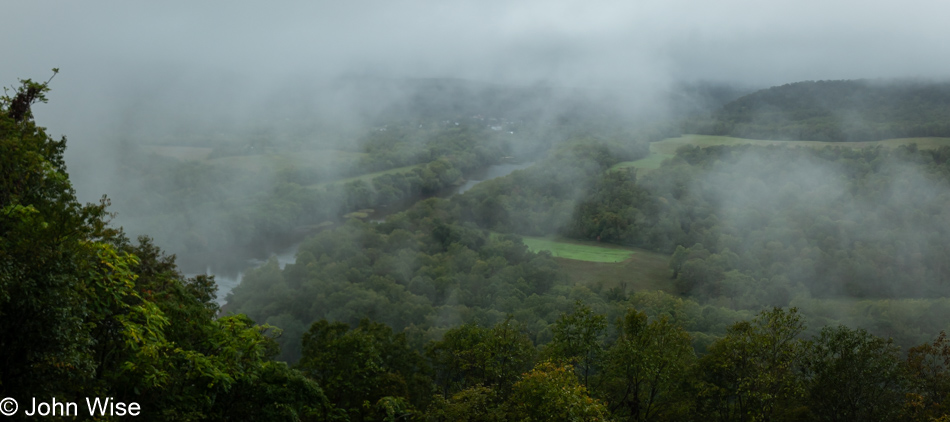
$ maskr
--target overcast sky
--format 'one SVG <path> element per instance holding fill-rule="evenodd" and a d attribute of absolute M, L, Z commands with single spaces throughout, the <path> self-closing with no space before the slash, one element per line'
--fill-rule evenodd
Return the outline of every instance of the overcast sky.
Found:
<path fill-rule="evenodd" d="M 404 77 L 455 77 L 507 83 L 544 82 L 557 85 L 623 87 L 630 90 L 663 87 L 676 80 L 711 80 L 765 86 L 803 80 L 908 77 L 945 78 L 950 74 L 950 56 L 945 54 L 950 28 L 944 21 L 950 13 L 950 2 L 938 1 L 626 1 L 492 1 L 208 2 L 50 1 L 6 1 L 0 31 L 0 83 L 10 87 L 17 78 L 45 79 L 53 66 L 63 70 L 53 83 L 52 102 L 36 113 L 54 133 L 82 134 L 77 121 L 102 120 L 170 92 L 201 94 L 204 88 L 234 104 L 283 86 L 284 81 L 352 74 Z"/>
<path fill-rule="evenodd" d="M 498 1 L 210 2 L 36 1 L 7 3 L 0 32 L 3 37 L 3 75 L 38 72 L 54 65 L 75 71 L 130 72 L 139 66 L 182 67 L 198 73 L 224 69 L 265 77 L 298 72 L 382 71 L 413 76 L 455 76 L 468 78 L 514 80 L 544 78 L 571 83 L 648 76 L 718 79 L 747 79 L 757 82 L 777 83 L 793 80 L 904 76 L 944 76 L 949 66 L 943 52 L 950 30 L 943 20 L 950 12 L 948 2 L 800 1 Z"/>

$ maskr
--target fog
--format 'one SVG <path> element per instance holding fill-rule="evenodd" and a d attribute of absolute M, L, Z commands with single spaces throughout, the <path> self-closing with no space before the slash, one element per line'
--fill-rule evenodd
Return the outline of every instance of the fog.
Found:
<path fill-rule="evenodd" d="M 100 1 L 75 3 L 36 1 L 5 5 L 6 19 L 0 33 L 5 40 L 0 78 L 9 86 L 18 78 L 45 78 L 53 66 L 64 70 L 55 80 L 52 104 L 37 109 L 37 115 L 53 132 L 73 136 L 72 151 L 99 138 L 156 124 L 141 112 L 149 106 L 170 110 L 169 119 L 216 119 L 222 123 L 242 121 L 253 105 L 302 83 L 320 85 L 344 75 L 369 75 L 394 78 L 456 78 L 525 85 L 542 82 L 553 85 L 603 89 L 641 106 L 676 81 L 714 80 L 765 86 L 802 80 L 907 77 L 944 77 L 950 74 L 950 59 L 937 54 L 950 33 L 942 21 L 950 6 L 936 2 L 774 2 L 729 1 L 701 4 L 686 1 L 656 2 L 505 2 L 501 1 L 463 2 L 289 2 L 278 6 L 247 2 L 229 2 L 227 6 L 181 2 L 142 4 Z"/>
<path fill-rule="evenodd" d="M 16 139 L 33 122 L 3 117 L 3 145 L 31 161 L 3 177 L 10 205 L 0 272 L 0 373 L 6 389 L 79 396 L 93 390 L 164 414 L 226 419 L 243 411 L 329 417 L 451 418 L 478 403 L 486 415 L 540 415 L 550 409 L 524 407 L 554 390 L 563 409 L 589 418 L 703 419 L 702 415 L 822 415 L 835 406 L 835 381 L 857 373 L 880 403 L 867 407 L 879 418 L 940 415 L 950 384 L 944 385 L 950 313 L 950 56 L 946 55 L 950 1 L 687 0 L 221 1 L 25 0 L 2 5 L 0 83 L 16 92 L 20 78 L 50 82 L 49 103 L 33 105 L 34 121 L 53 137 L 67 136 L 66 165 L 79 202 L 111 198 L 108 218 L 118 234 L 102 240 L 99 217 L 78 218 L 55 151 L 30 152 L 41 141 Z M 773 392 L 764 399 L 740 390 Z"/>
<path fill-rule="evenodd" d="M 286 2 L 275 5 L 247 1 L 210 4 L 177 1 L 145 4 L 113 1 L 70 2 L 34 1 L 4 5 L 1 81 L 9 87 L 19 78 L 46 79 L 54 66 L 62 71 L 53 81 L 49 104 L 35 107 L 36 118 L 53 136 L 68 135 L 67 162 L 81 201 L 94 201 L 103 194 L 116 195 L 115 144 L 151 144 L 180 140 L 225 141 L 236 138 L 280 136 L 352 150 L 359 133 L 379 115 L 406 107 L 419 89 L 406 81 L 441 79 L 469 81 L 527 98 L 516 109 L 536 108 L 541 120 L 556 115 L 564 99 L 604 105 L 619 115 L 659 118 L 670 111 L 669 93 L 684 84 L 706 81 L 755 88 L 803 80 L 873 78 L 950 77 L 950 58 L 938 55 L 950 33 L 943 21 L 950 5 L 922 1 L 897 3 L 790 1 L 774 2 L 726 1 L 704 4 L 685 1 L 622 2 L 541 1 L 385 2 Z M 294 122 L 292 133 L 273 131 L 278 122 Z M 134 188 L 147 193 L 149 186 L 137 184 Z M 532 89 L 543 94 L 528 98 Z"/>

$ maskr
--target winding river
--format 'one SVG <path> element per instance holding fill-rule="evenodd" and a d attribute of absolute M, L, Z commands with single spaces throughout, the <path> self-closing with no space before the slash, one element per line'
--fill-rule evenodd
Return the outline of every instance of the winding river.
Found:
<path fill-rule="evenodd" d="M 218 295 L 217 302 L 221 305 L 225 305 L 227 295 L 241 282 L 245 271 L 263 264 L 271 257 L 275 257 L 282 269 L 286 264 L 295 262 L 297 250 L 303 240 L 298 239 L 273 249 L 269 254 L 247 260 L 242 263 L 219 263 L 206 265 L 203 272 L 200 268 L 184 268 L 186 277 L 192 277 L 199 274 L 214 275 L 218 286 Z M 479 183 L 496 178 L 506 176 L 514 171 L 526 168 L 534 164 L 532 161 L 527 163 L 507 163 L 493 165 L 471 174 L 465 183 L 459 186 L 450 188 L 429 197 L 436 196 L 446 198 L 456 194 L 464 193 Z M 389 206 L 376 209 L 367 217 L 371 221 L 385 221 L 387 216 L 408 209 L 416 202 L 427 197 L 416 197 Z"/>

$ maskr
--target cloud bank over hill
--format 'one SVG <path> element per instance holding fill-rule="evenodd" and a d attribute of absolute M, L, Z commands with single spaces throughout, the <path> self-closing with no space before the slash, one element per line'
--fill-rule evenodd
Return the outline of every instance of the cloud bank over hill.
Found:
<path fill-rule="evenodd" d="M 801 80 L 910 77 L 943 78 L 950 74 L 950 60 L 938 55 L 950 30 L 941 20 L 950 6 L 922 1 L 901 4 L 846 1 L 831 3 L 814 1 L 778 2 L 725 1 L 705 3 L 683 1 L 624 2 L 466 1 L 449 3 L 429 1 L 340 3 L 334 2 L 285 2 L 270 5 L 246 1 L 211 4 L 178 1 L 147 4 L 99 1 L 72 3 L 39 1 L 5 5 L 8 19 L 0 29 L 2 39 L 13 40 L 0 48 L 4 58 L 0 79 L 9 85 L 19 78 L 45 78 L 53 66 L 64 70 L 53 83 L 52 102 L 35 110 L 52 135 L 67 134 L 71 141 L 68 156 L 80 187 L 88 180 L 112 177 L 108 173 L 84 174 L 102 153 L 92 146 L 119 139 L 143 140 L 143 134 L 181 135 L 200 126 L 257 130 L 261 110 L 272 110 L 288 104 L 340 126 L 360 126 L 367 114 L 400 102 L 404 92 L 392 89 L 354 93 L 352 79 L 454 78 L 520 86 L 552 86 L 585 90 L 590 96 L 605 99 L 629 114 L 665 111 L 657 99 L 678 82 L 713 80 L 759 87 Z M 314 129 L 327 134 L 329 128 L 315 124 Z M 102 193 L 79 193 L 88 200 Z"/>

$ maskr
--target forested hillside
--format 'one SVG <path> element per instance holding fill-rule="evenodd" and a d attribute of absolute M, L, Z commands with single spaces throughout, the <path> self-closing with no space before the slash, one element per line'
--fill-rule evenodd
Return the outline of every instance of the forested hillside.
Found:
<path fill-rule="evenodd" d="M 881 148 L 857 150 L 742 146 L 738 147 L 683 147 L 674 159 L 638 180 L 614 174 L 605 175 L 592 194 L 578 205 L 574 226 L 576 235 L 634 245 L 673 254 L 671 267 L 682 292 L 739 298 L 737 283 L 778 288 L 787 299 L 795 289 L 804 288 L 815 296 L 884 297 L 926 297 L 947 295 L 945 245 L 947 221 L 947 148 L 919 150 L 912 146 L 890 150 Z M 725 279 L 738 272 L 759 280 Z M 748 303 L 771 303 L 761 296 Z"/>
<path fill-rule="evenodd" d="M 835 81 L 811 81 L 788 84 L 758 91 L 724 105 L 706 118 L 695 118 L 684 123 L 683 133 L 733 136 L 756 139 L 830 141 L 839 142 L 872 141 L 892 138 L 941 137 L 950 136 L 950 125 L 946 118 L 950 113 L 950 84 L 944 82 L 864 80 L 839 80 Z"/>
<path fill-rule="evenodd" d="M 112 397 L 145 420 L 309 420 L 314 421 L 449 420 L 723 420 L 938 420 L 948 415 L 950 285 L 946 282 L 950 147 L 800 148 L 781 146 L 684 146 L 651 171 L 616 165 L 644 158 L 663 125 L 634 132 L 585 128 L 552 144 L 535 165 L 480 184 L 462 194 L 422 199 L 426 194 L 456 183 L 465 172 L 493 162 L 511 150 L 504 133 L 466 120 L 427 127 L 417 121 L 387 124 L 367 134 L 356 165 L 368 172 L 332 182 L 317 174 L 287 172 L 278 188 L 238 201 L 226 186 L 257 183 L 254 176 L 196 165 L 173 185 L 155 187 L 171 197 L 204 201 L 229 212 L 255 242 L 352 210 L 419 196 L 406 210 L 373 221 L 358 214 L 318 229 L 298 248 L 295 262 L 282 267 L 275 258 L 248 272 L 220 310 L 213 276 L 183 277 L 172 257 L 147 236 L 133 241 L 110 224 L 109 201 L 83 205 L 77 201 L 63 160 L 66 139 L 54 140 L 34 122 L 31 107 L 44 101 L 48 85 L 27 80 L 0 103 L 0 396 L 17 399 L 24 411 L 32 396 L 79 402 L 84 397 Z M 579 267 L 574 260 L 529 247 L 521 236 L 541 236 L 549 243 L 611 244 L 628 255 L 666 256 L 659 270 L 639 272 L 660 290 L 632 289 L 621 279 L 579 277 L 578 268 L 623 269 L 634 258 Z M 162 171 L 189 168 L 186 162 L 141 161 Z M 234 150 L 219 150 L 218 158 L 254 155 Z M 181 219 L 166 208 L 153 215 Z"/>
<path fill-rule="evenodd" d="M 167 256 L 145 236 L 134 243 L 109 224 L 108 202 L 82 205 L 77 201 L 63 161 L 66 139 L 55 140 L 33 121 L 31 106 L 46 100 L 47 84 L 25 80 L 11 95 L 0 98 L 0 312 L 0 395 L 19 401 L 21 413 L 31 409 L 30 399 L 81 402 L 83 397 L 106 397 L 146 420 L 190 420 L 279 419 L 298 414 L 327 418 L 331 408 L 319 385 L 283 363 L 271 359 L 278 351 L 272 327 L 257 326 L 243 315 L 220 316 L 215 301 L 216 286 L 212 277 L 185 278 L 177 270 L 174 256 Z M 11 411 L 7 398 L 2 411 Z"/>
<path fill-rule="evenodd" d="M 369 132 L 361 142 L 363 150 L 358 153 L 273 147 L 264 151 L 244 149 L 240 151 L 213 150 L 211 159 L 200 162 L 130 153 L 120 167 L 119 192 L 133 192 L 147 186 L 151 196 L 137 201 L 122 201 L 120 221 L 146 233 L 161 233 L 157 238 L 170 248 L 183 254 L 210 258 L 231 253 L 246 259 L 247 250 L 280 243 L 313 230 L 323 222 L 336 222 L 344 214 L 361 209 L 381 207 L 422 195 L 431 195 L 460 182 L 464 173 L 498 162 L 500 158 L 511 154 L 510 141 L 486 128 L 465 121 L 459 125 L 428 121 L 423 128 L 408 124 L 387 126 L 387 130 Z M 308 155 L 348 156 L 352 160 L 302 162 Z"/>
<path fill-rule="evenodd" d="M 630 2 L 437 0 L 346 2 L 292 0 L 283 2 L 91 2 L 9 1 L 1 5 L 0 126 L 0 417 L 11 421 L 328 422 L 950 422 L 950 56 L 941 54 L 950 38 L 950 2 L 712 2 L 647 0 Z"/>
<path fill-rule="evenodd" d="M 617 141 L 643 143 L 675 134 L 669 125 L 658 125 L 648 131 L 634 126 L 618 112 L 588 99 L 584 92 L 546 87 L 502 86 L 468 81 L 432 79 L 388 80 L 350 77 L 342 82 L 347 106 L 357 109 L 360 116 L 338 123 L 349 128 L 345 135 L 312 127 L 313 113 L 302 93 L 289 94 L 284 103 L 261 108 L 252 121 L 256 128 L 243 131 L 229 127 L 223 134 L 206 133 L 203 125 L 176 129 L 181 132 L 206 135 L 197 137 L 163 137 L 166 128 L 134 140 L 122 139 L 108 155 L 116 155 L 117 174 L 109 179 L 119 223 L 134 233 L 151 234 L 166 248 L 179 254 L 193 268 L 204 268 L 203 260 L 242 262 L 250 257 L 267 256 L 267 251 L 339 222 L 348 213 L 368 209 L 377 210 L 445 192 L 474 172 L 496 163 L 532 161 L 555 146 L 594 135 Z M 374 96 L 387 97 L 380 105 Z"/>

